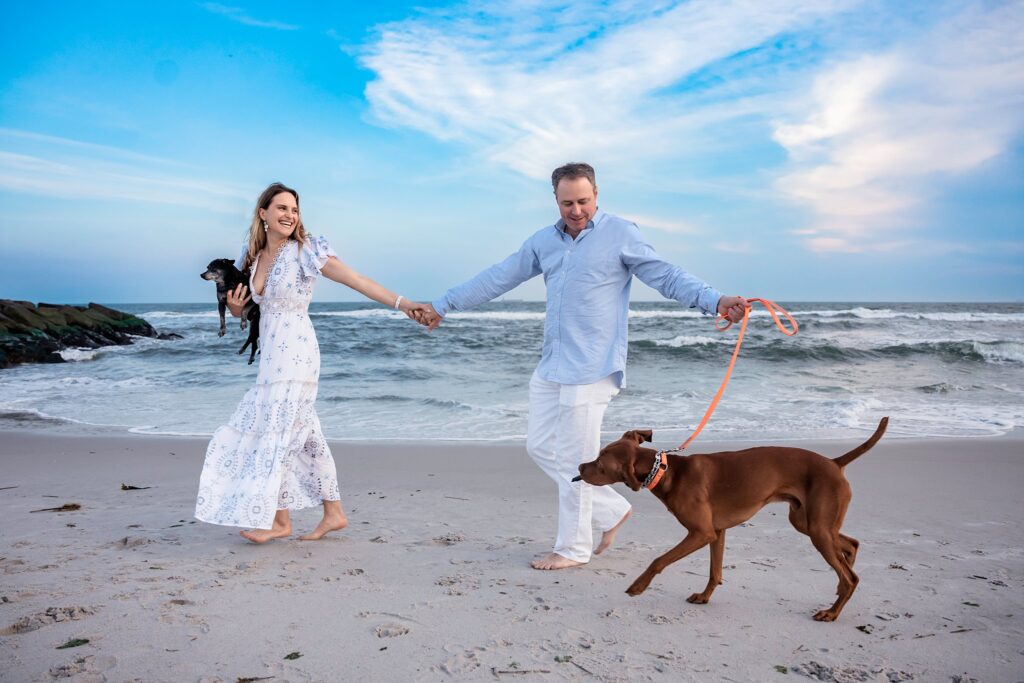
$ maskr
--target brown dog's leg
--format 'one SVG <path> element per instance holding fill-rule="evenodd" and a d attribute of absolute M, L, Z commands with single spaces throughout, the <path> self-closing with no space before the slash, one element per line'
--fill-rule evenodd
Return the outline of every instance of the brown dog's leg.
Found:
<path fill-rule="evenodd" d="M 633 583 L 625 592 L 632 596 L 637 596 L 645 591 L 655 576 L 660 573 L 669 565 L 690 554 L 716 540 L 718 534 L 712 530 L 696 531 L 688 530 L 689 532 L 682 542 L 661 556 L 655 559 L 651 564 Z"/>
<path fill-rule="evenodd" d="M 716 587 L 722 583 L 722 567 L 724 551 L 725 533 L 725 528 L 718 532 L 717 538 L 710 544 L 710 555 L 711 559 L 709 581 L 703 592 L 692 594 L 686 601 L 697 604 L 706 604 L 709 600 Z"/>
<path fill-rule="evenodd" d="M 820 621 L 834 621 L 852 595 L 859 582 L 859 578 L 848 563 L 845 556 L 840 549 L 839 533 L 823 528 L 811 527 L 810 534 L 812 542 L 839 577 L 839 583 L 837 589 L 838 598 L 830 608 L 820 611 L 814 615 L 814 619 Z"/>
<path fill-rule="evenodd" d="M 859 545 L 859 541 L 856 539 L 841 533 L 839 535 L 841 550 L 850 567 L 852 568 L 855 562 Z"/>

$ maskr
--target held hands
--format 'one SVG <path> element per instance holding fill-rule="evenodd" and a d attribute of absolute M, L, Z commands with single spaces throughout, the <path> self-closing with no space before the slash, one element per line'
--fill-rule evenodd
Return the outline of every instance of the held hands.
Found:
<path fill-rule="evenodd" d="M 726 318 L 733 323 L 737 323 L 742 322 L 745 310 L 750 308 L 750 304 L 744 297 L 738 296 L 723 296 L 718 300 L 717 313 Z"/>
<path fill-rule="evenodd" d="M 430 303 L 418 303 L 403 300 L 400 304 L 400 309 L 404 313 L 411 319 L 427 327 L 429 332 L 435 329 L 440 325 L 442 319 Z"/>
<path fill-rule="evenodd" d="M 248 287 L 243 284 L 239 284 L 234 290 L 228 291 L 226 298 L 226 304 L 232 316 L 237 317 L 241 317 L 244 308 L 251 298 L 248 294 Z"/>

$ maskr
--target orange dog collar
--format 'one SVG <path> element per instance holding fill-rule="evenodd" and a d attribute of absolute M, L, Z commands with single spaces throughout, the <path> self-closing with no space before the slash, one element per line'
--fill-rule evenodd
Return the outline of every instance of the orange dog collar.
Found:
<path fill-rule="evenodd" d="M 657 453 L 655 461 L 651 471 L 648 475 L 644 482 L 643 487 L 649 490 L 653 490 L 661 480 L 667 470 L 667 459 L 665 450 Z"/>

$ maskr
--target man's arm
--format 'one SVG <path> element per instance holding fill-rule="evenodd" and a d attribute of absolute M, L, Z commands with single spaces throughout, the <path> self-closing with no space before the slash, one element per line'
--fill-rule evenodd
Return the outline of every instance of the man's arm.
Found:
<path fill-rule="evenodd" d="M 632 274 L 667 298 L 675 300 L 688 307 L 696 307 L 704 313 L 712 315 L 719 313 L 736 322 L 742 318 L 744 308 L 749 305 L 743 297 L 726 296 L 699 278 L 664 260 L 643 238 L 635 225 L 629 223 L 627 238 L 622 254 L 622 260 Z"/>
<path fill-rule="evenodd" d="M 512 254 L 502 261 L 484 270 L 466 282 L 450 289 L 431 304 L 438 318 L 430 326 L 432 330 L 448 312 L 468 309 L 491 300 L 507 292 L 541 272 L 539 259 L 533 247 L 533 237 L 525 241 L 518 251 Z"/>

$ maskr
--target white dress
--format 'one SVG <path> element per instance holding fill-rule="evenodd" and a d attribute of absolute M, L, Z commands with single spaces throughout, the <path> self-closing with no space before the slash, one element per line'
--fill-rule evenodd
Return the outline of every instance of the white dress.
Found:
<path fill-rule="evenodd" d="M 308 311 L 315 280 L 329 257 L 336 255 L 323 237 L 309 237 L 304 245 L 290 239 L 280 251 L 270 269 L 262 296 L 253 293 L 253 300 L 260 304 L 260 360 L 256 385 L 247 391 L 227 425 L 217 428 L 208 447 L 200 480 L 195 515 L 198 520 L 215 524 L 270 529 L 277 509 L 295 510 L 320 505 L 324 500 L 340 500 L 335 464 L 314 409 L 320 369 L 319 349 Z"/>

